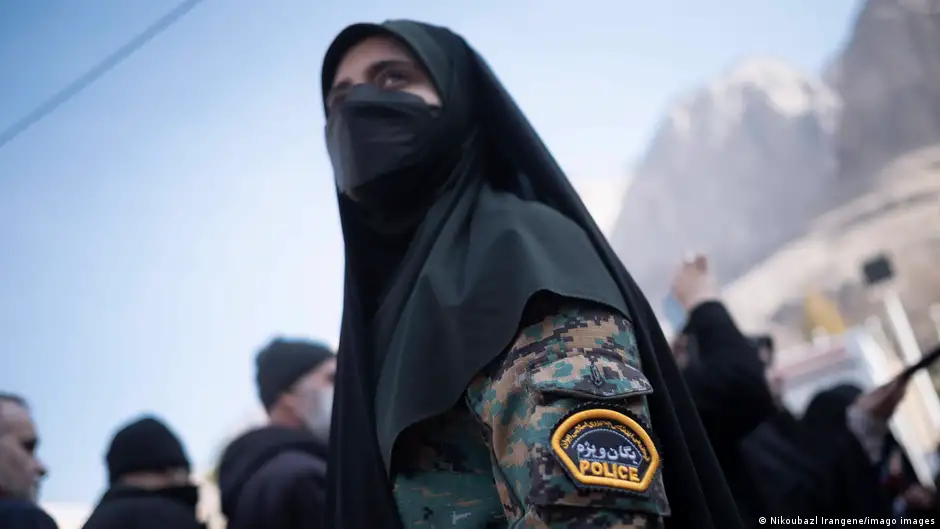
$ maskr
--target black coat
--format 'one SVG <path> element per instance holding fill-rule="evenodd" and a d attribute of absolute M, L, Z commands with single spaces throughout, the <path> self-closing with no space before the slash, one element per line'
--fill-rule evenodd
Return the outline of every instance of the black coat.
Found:
<path fill-rule="evenodd" d="M 83 527 L 85 529 L 204 529 L 204 525 L 196 519 L 195 505 L 190 505 L 165 495 L 159 491 L 146 490 L 134 487 L 114 486 L 107 491 Z"/>
<path fill-rule="evenodd" d="M 219 470 L 219 481 L 222 509 L 228 521 L 227 529 L 260 529 L 267 528 L 290 529 L 318 529 L 323 527 L 326 488 L 325 484 L 327 448 L 309 433 L 299 430 L 276 427 L 267 427 L 249 432 L 231 443 L 224 453 Z"/>
<path fill-rule="evenodd" d="M 56 523 L 49 515 L 33 502 L 23 500 L 7 499 L 0 498 L 0 528 L 7 529 L 58 529 Z"/>
<path fill-rule="evenodd" d="M 822 513 L 826 507 L 826 499 L 834 478 L 823 470 L 803 445 L 802 424 L 787 411 L 782 408 L 772 417 L 760 425 L 743 441 L 742 452 L 753 475 L 766 477 L 753 480 L 767 510 L 764 516 L 807 517 Z"/>

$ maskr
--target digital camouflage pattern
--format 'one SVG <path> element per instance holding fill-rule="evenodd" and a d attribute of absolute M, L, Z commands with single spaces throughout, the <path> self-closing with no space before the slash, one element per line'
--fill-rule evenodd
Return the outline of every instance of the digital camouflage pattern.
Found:
<path fill-rule="evenodd" d="M 669 509 L 660 475 L 644 493 L 621 490 L 586 490 L 577 486 L 552 453 L 549 441 L 556 425 L 569 411 L 593 401 L 621 405 L 648 425 L 650 421 L 644 395 L 653 391 L 642 371 L 632 325 L 626 318 L 596 309 L 571 308 L 522 330 L 508 352 L 469 385 L 465 403 L 447 414 L 413 427 L 399 441 L 400 455 L 396 454 L 395 496 L 405 527 L 554 529 L 595 528 L 626 529 L 659 528 Z"/>
<path fill-rule="evenodd" d="M 466 406 L 459 406 L 443 416 L 424 422 L 404 433 L 397 444 L 402 449 L 396 454 L 394 492 L 400 514 L 406 528 L 414 527 L 492 528 L 506 527 L 502 505 L 493 480 L 494 469 L 489 450 L 484 440 L 480 423 L 473 417 Z"/>

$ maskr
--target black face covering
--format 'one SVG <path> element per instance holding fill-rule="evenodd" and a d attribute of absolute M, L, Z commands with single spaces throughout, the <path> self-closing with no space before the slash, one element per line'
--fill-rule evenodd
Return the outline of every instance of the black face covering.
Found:
<path fill-rule="evenodd" d="M 408 93 L 384 91 L 370 84 L 354 86 L 345 99 L 331 109 L 326 128 L 327 148 L 331 158 L 338 190 L 366 208 L 375 210 L 396 209 L 407 209 L 426 201 L 441 183 L 428 180 L 438 168 L 439 154 L 438 143 L 440 110 L 429 105 L 419 97 Z"/>
<path fill-rule="evenodd" d="M 127 508 L 120 505 L 127 501 L 135 502 L 147 500 L 136 505 L 153 505 L 150 500 L 166 500 L 160 503 L 172 502 L 174 508 L 165 513 L 166 508 L 157 503 L 157 508 L 161 511 L 155 520 L 161 520 L 165 516 L 178 519 L 177 515 L 181 513 L 189 513 L 195 519 L 197 507 L 199 500 L 199 489 L 192 484 L 152 489 L 129 485 L 119 484 L 110 487 L 105 493 L 85 527 L 113 527 L 113 522 L 109 521 L 116 515 L 116 511 L 123 511 Z M 142 509 L 146 510 L 152 507 L 134 507 L 134 503 L 129 503 L 129 510 Z"/>
<path fill-rule="evenodd" d="M 183 486 L 168 487 L 156 490 L 155 494 L 159 496 L 179 502 L 189 507 L 195 509 L 199 501 L 199 490 L 196 486 L 190 485 L 181 485 Z"/>

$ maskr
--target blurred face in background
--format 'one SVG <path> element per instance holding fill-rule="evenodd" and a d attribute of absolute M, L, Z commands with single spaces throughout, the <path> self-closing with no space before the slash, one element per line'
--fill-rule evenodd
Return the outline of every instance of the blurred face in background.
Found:
<path fill-rule="evenodd" d="M 182 467 L 177 467 L 159 471 L 135 472 L 121 477 L 119 481 L 120 485 L 144 490 L 150 493 L 191 507 L 195 509 L 199 502 L 199 488 L 192 482 L 189 469 Z"/>
<path fill-rule="evenodd" d="M 765 366 L 765 376 L 769 390 L 774 399 L 778 404 L 782 402 L 784 387 L 784 380 L 781 371 L 774 367 L 774 360 L 775 356 L 772 347 L 765 345 L 758 346 L 758 356 Z"/>
<path fill-rule="evenodd" d="M 673 355 L 680 370 L 685 368 L 691 362 L 690 354 L 688 349 L 689 339 L 687 335 L 679 333 L 674 339 L 671 345 L 671 348 Z"/>
<path fill-rule="evenodd" d="M 291 392 L 289 403 L 293 411 L 308 430 L 323 442 L 327 442 L 329 438 L 330 427 L 333 404 L 334 380 L 336 369 L 336 359 L 329 359 L 300 379 L 294 386 Z"/>
<path fill-rule="evenodd" d="M 675 338 L 671 345 L 672 352 L 675 359 L 680 370 L 687 368 L 690 364 L 699 360 L 698 340 L 695 335 L 682 333 Z"/>
<path fill-rule="evenodd" d="M 185 468 L 175 468 L 160 472 L 146 472 L 134 473 L 124 476 L 120 479 L 121 484 L 133 486 L 149 490 L 158 490 L 168 488 L 186 486 L 191 484 L 190 471 Z"/>
<path fill-rule="evenodd" d="M 27 407 L 16 402 L 0 400 L 0 494 L 16 497 L 33 501 L 37 501 L 40 484 L 48 471 L 36 455 L 39 442 L 35 425 Z"/>

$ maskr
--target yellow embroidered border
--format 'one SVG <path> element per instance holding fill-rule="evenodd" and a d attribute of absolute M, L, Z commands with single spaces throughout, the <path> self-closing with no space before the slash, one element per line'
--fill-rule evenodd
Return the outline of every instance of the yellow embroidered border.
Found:
<path fill-rule="evenodd" d="M 574 479 L 586 485 L 609 487 L 628 490 L 636 492 L 644 492 L 649 489 L 660 463 L 660 456 L 650 436 L 640 424 L 628 416 L 613 410 L 600 408 L 594 408 L 581 411 L 573 414 L 556 427 L 551 439 L 552 449 Z M 561 446 L 562 440 L 569 431 L 580 423 L 591 419 L 605 419 L 621 424 L 638 436 L 649 454 L 649 465 L 641 480 L 637 483 L 612 478 L 586 475 L 580 471 L 577 464 L 572 460 Z"/>

